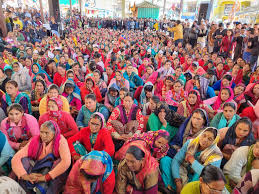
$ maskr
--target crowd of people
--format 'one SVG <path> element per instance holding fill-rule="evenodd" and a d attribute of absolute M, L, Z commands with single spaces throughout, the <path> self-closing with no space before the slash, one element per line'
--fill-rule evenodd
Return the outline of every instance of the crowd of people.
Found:
<path fill-rule="evenodd" d="M 8 8 L 5 12 L 5 18 L 8 34 L 0 39 L 0 127 L 0 193 L 62 193 L 66 194 L 79 193 L 130 194 L 187 193 L 227 193 L 242 194 L 259 192 L 259 70 L 258 62 L 259 46 L 259 29 L 257 24 L 243 24 L 236 22 L 225 24 L 205 21 L 197 22 L 182 21 L 139 19 L 128 19 L 88 18 L 75 15 L 66 17 L 64 21 L 64 30 L 60 29 L 54 17 L 49 18 L 50 30 L 45 28 L 37 11 Z"/>

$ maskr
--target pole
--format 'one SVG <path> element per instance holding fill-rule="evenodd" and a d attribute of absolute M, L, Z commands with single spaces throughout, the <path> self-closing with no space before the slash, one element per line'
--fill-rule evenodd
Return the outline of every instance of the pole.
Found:
<path fill-rule="evenodd" d="M 3 13 L 2 4 L 2 0 L 0 0 L 0 28 L 2 31 L 3 38 L 4 37 L 8 36 L 7 35 L 7 29 L 5 21 L 5 18 Z"/>
<path fill-rule="evenodd" d="M 72 16 L 72 0 L 69 0 L 70 6 L 70 16 Z"/>
<path fill-rule="evenodd" d="M 179 10 L 180 8 L 179 13 L 179 18 L 180 20 L 182 15 L 183 9 L 183 4 L 184 0 L 181 0 L 180 2 L 180 6 Z"/>
<path fill-rule="evenodd" d="M 166 0 L 164 0 L 163 11 L 163 17 L 165 17 L 165 10 L 166 4 Z"/>
<path fill-rule="evenodd" d="M 42 23 L 45 23 L 44 17 L 43 10 L 42 0 L 39 0 L 40 6 L 40 12 Z"/>
<path fill-rule="evenodd" d="M 210 19 L 213 14 L 213 8 L 214 0 L 210 0 L 210 1 L 209 5 L 206 19 L 210 21 Z"/>
<path fill-rule="evenodd" d="M 122 8 L 122 18 L 125 18 L 125 0 L 122 0 L 121 4 Z"/>
<path fill-rule="evenodd" d="M 81 14 L 82 9 L 82 0 L 79 0 L 79 8 L 80 16 L 82 13 Z"/>

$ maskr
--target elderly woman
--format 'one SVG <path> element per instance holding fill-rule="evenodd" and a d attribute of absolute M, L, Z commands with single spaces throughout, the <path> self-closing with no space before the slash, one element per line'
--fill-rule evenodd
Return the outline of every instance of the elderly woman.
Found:
<path fill-rule="evenodd" d="M 70 112 L 69 105 L 69 103 L 67 99 L 63 96 L 59 94 L 59 87 L 57 85 L 53 84 L 49 86 L 47 95 L 45 97 L 44 96 L 40 102 L 39 107 L 40 116 L 41 115 L 42 115 L 47 112 L 48 108 L 48 103 L 49 99 L 54 97 L 55 98 L 59 98 L 63 103 L 62 110 L 66 112 Z"/>
<path fill-rule="evenodd" d="M 258 157 L 259 159 L 259 140 L 257 140 L 256 143 L 250 146 L 242 146 L 236 149 L 233 153 L 230 159 L 226 164 L 224 167 L 224 174 L 226 175 L 228 182 L 228 187 L 232 189 L 241 181 L 243 176 L 252 169 L 254 169 L 258 168 L 259 162 Z"/>
<path fill-rule="evenodd" d="M 251 146 L 254 142 L 254 137 L 252 131 L 252 123 L 249 118 L 243 117 L 234 123 L 231 127 L 227 127 L 220 130 L 220 139 L 219 146 L 222 151 L 224 158 L 223 158 L 221 166 L 223 167 L 226 163 L 231 157 L 232 153 L 239 147 L 244 146 Z"/>
<path fill-rule="evenodd" d="M 166 157 L 163 158 L 160 163 L 160 168 L 162 172 L 162 177 L 166 187 L 176 189 L 177 193 L 180 193 L 181 189 L 186 183 L 199 180 L 200 175 L 202 171 L 205 166 L 211 164 L 219 168 L 223 156 L 220 150 L 217 145 L 219 138 L 218 132 L 216 128 L 208 127 L 197 136 L 196 138 L 188 140 L 186 142 L 180 150 L 173 159 Z"/>
<path fill-rule="evenodd" d="M 126 153 L 125 158 L 119 163 L 117 176 L 116 177 L 116 182 L 115 189 L 116 193 L 120 194 L 131 193 L 137 193 L 142 194 L 146 193 L 153 194 L 158 194 L 158 183 L 159 169 L 159 165 L 155 158 L 153 158 L 148 150 L 142 144 L 134 143 L 129 147 Z"/>
<path fill-rule="evenodd" d="M 32 116 L 28 114 L 24 113 L 23 107 L 19 104 L 16 104 L 16 103 L 11 105 L 8 109 L 8 117 L 1 122 L 1 131 L 5 134 L 7 138 L 9 143 L 14 150 L 18 150 L 25 146 L 28 142 L 31 137 L 39 135 L 39 127 L 36 119 Z"/>
<path fill-rule="evenodd" d="M 237 106 L 235 102 L 226 102 L 223 106 L 223 112 L 218 113 L 212 120 L 210 124 L 211 127 L 214 127 L 218 129 L 221 129 L 225 127 L 231 127 L 239 118 L 240 120 L 240 116 L 236 114 L 237 108 Z"/>
<path fill-rule="evenodd" d="M 18 89 L 18 84 L 17 82 L 13 80 L 9 80 L 6 84 L 6 92 L 3 96 L 1 100 L 1 106 L 5 113 L 7 113 L 7 107 L 11 105 L 13 103 L 20 103 L 23 108 L 25 113 L 31 114 L 31 101 L 29 97 L 26 93 L 19 92 Z"/>
<path fill-rule="evenodd" d="M 203 194 L 212 193 L 222 193 L 227 194 L 226 188 L 224 186 L 226 182 L 226 180 L 223 173 L 220 168 L 218 168 L 212 165 L 208 165 L 204 167 L 201 173 L 200 178 L 198 181 L 191 182 L 189 183 L 182 189 L 181 194 L 189 194 L 193 193 L 194 194 L 199 193 Z"/>
<path fill-rule="evenodd" d="M 11 79 L 17 82 L 18 84 L 19 91 L 22 92 L 30 91 L 32 87 L 31 80 L 28 69 L 23 67 L 21 63 L 16 62 L 12 65 L 14 73 L 12 75 Z"/>
<path fill-rule="evenodd" d="M 116 150 L 117 150 L 123 145 L 124 141 L 128 140 L 133 134 L 138 133 L 140 133 L 139 134 L 143 132 L 144 125 L 144 121 L 143 116 L 140 109 L 133 103 L 133 97 L 129 94 L 131 93 L 127 93 L 124 98 L 123 100 L 123 104 L 120 105 L 115 108 L 112 113 L 107 123 L 107 127 L 115 141 Z"/>
<path fill-rule="evenodd" d="M 64 185 L 64 181 L 66 180 L 67 172 L 66 172 L 69 167 L 71 163 L 71 157 L 66 139 L 61 135 L 60 130 L 56 122 L 52 121 L 47 121 L 41 126 L 40 131 L 40 135 L 36 136 L 24 147 L 20 151 L 16 153 L 12 160 L 12 167 L 15 174 L 20 181 L 19 182 L 26 192 L 27 193 L 33 193 L 35 190 L 39 192 L 42 188 L 44 192 L 48 194 L 57 193 L 61 192 Z"/>
<path fill-rule="evenodd" d="M 113 169 L 113 165 L 112 158 L 104 151 L 91 151 L 90 153 L 85 155 L 81 158 L 74 164 L 72 169 L 68 177 L 65 188 L 64 194 L 76 193 L 77 194 L 91 193 L 91 192 L 95 193 L 99 193 L 99 192 L 107 194 L 112 194 L 115 186 L 115 174 Z"/>
<path fill-rule="evenodd" d="M 170 135 L 169 134 L 167 131 L 163 130 L 160 130 L 156 131 L 151 131 L 144 133 L 140 134 L 136 134 L 124 143 L 123 147 L 118 151 L 115 154 L 115 158 L 116 160 L 120 160 L 124 159 L 126 152 L 131 145 L 131 142 L 138 142 L 139 144 L 143 144 L 152 154 L 152 156 L 158 160 L 159 160 L 166 155 L 169 148 L 168 144 Z"/>
<path fill-rule="evenodd" d="M 93 114 L 92 114 L 89 121 L 89 126 L 81 129 L 77 134 L 68 139 L 69 149 L 70 147 L 71 154 L 74 160 L 78 160 L 81 156 L 92 151 L 93 150 L 104 151 L 108 153 L 111 157 L 114 155 L 114 145 L 110 134 L 108 130 L 106 129 L 104 116 L 101 113 L 97 112 Z"/>
<path fill-rule="evenodd" d="M 67 139 L 72 136 L 76 134 L 78 132 L 78 128 L 75 121 L 74 120 L 70 113 L 69 113 L 62 111 L 62 109 L 63 103 L 61 99 L 57 98 L 50 98 L 48 102 L 48 112 L 47 112 L 40 116 L 39 120 L 39 124 L 40 126 L 45 122 L 51 120 L 57 122 L 58 125 L 61 131 L 61 134 Z"/>

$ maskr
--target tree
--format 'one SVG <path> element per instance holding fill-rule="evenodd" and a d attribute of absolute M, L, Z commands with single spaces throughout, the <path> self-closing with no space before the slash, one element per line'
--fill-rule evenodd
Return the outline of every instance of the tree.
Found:
<path fill-rule="evenodd" d="M 2 0 L 0 0 L 0 28 L 2 32 L 3 37 L 6 37 L 7 35 L 7 29 L 5 21 L 5 19 L 2 7 Z"/>

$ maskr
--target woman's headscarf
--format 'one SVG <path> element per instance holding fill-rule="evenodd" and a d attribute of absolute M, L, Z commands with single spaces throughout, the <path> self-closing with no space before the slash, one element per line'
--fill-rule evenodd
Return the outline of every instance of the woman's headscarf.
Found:
<path fill-rule="evenodd" d="M 187 98 L 186 105 L 186 106 L 190 114 L 192 114 L 192 112 L 198 108 L 201 108 L 199 107 L 203 104 L 203 100 L 202 102 L 199 91 L 195 90 L 191 90 L 188 95 L 189 96 L 191 94 L 195 94 L 197 96 L 197 100 L 194 106 L 195 107 L 191 107 L 190 103 L 189 102 Z"/>
<path fill-rule="evenodd" d="M 115 104 L 115 102 L 119 95 L 114 97 L 114 96 L 111 95 L 110 92 L 111 89 L 116 90 L 118 93 L 119 94 L 119 88 L 116 83 L 113 83 L 108 90 L 109 90 L 107 93 L 107 97 L 110 105 L 111 104 L 113 107 Z"/>
<path fill-rule="evenodd" d="M 66 84 L 70 84 L 73 85 L 74 88 L 72 93 L 71 94 L 66 96 L 67 99 L 69 103 L 74 99 L 72 98 L 76 98 L 80 100 L 81 102 L 80 90 L 73 80 L 70 78 L 69 77 L 63 85 L 62 86 L 60 90 L 62 95 L 65 91 L 65 88 Z"/>
<path fill-rule="evenodd" d="M 34 159 L 38 159 L 42 151 L 43 147 L 43 143 L 40 137 L 40 135 L 33 137 L 29 144 L 28 153 L 28 157 Z M 61 138 L 61 134 L 60 129 L 58 125 L 55 121 L 48 121 L 46 122 L 51 122 L 54 126 L 55 130 L 55 134 L 53 140 L 52 139 L 53 145 L 53 153 L 56 158 L 59 158 L 59 142 Z"/>
<path fill-rule="evenodd" d="M 102 120 L 101 123 L 102 124 L 101 129 L 104 128 L 106 128 L 106 122 L 104 117 L 102 113 L 98 112 L 96 112 L 92 114 L 90 118 L 91 119 L 95 117 L 96 115 L 100 116 Z"/>
<path fill-rule="evenodd" d="M 19 67 L 19 71 L 17 72 L 13 72 L 12 76 L 12 80 L 13 80 L 20 84 L 21 83 L 22 85 L 26 85 L 27 83 L 27 78 L 28 72 L 27 68 L 24 68 L 21 63 L 18 63 Z"/>
<path fill-rule="evenodd" d="M 239 119 L 239 120 L 235 122 L 235 124 L 230 127 L 227 132 L 224 139 L 223 140 L 221 145 L 221 149 L 223 149 L 224 148 L 226 144 L 235 145 L 236 145 L 236 140 L 237 136 L 236 135 L 236 131 L 235 131 L 238 124 L 242 122 L 239 122 L 246 118 L 243 118 Z M 254 142 L 254 137 L 252 131 L 252 126 L 251 128 L 248 135 L 247 136 L 239 145 L 240 146 L 249 146 L 253 144 Z"/>
<path fill-rule="evenodd" d="M 146 83 L 145 84 L 142 89 L 140 96 L 140 104 L 142 104 L 142 105 L 146 103 L 147 103 L 145 91 L 145 87 L 148 86 L 152 86 L 153 87 L 152 91 L 152 95 L 154 95 L 154 86 L 153 85 L 150 81 Z"/>
<path fill-rule="evenodd" d="M 230 91 L 230 96 L 224 103 L 232 101 L 234 97 L 234 93 L 231 87 L 222 87 L 214 104 L 212 107 L 215 111 L 216 110 L 220 109 L 222 102 L 221 98 L 221 94 L 222 90 L 227 89 Z"/>
<path fill-rule="evenodd" d="M 36 76 L 41 73 L 45 74 L 47 76 L 48 80 L 48 81 L 53 82 L 53 81 L 50 77 L 46 71 L 44 71 L 38 63 L 34 63 L 31 67 L 31 72 L 34 74 L 33 81 L 36 81 Z M 40 69 L 39 70 L 36 74 L 33 70 L 33 65 L 38 65 L 36 66 Z"/>
<path fill-rule="evenodd" d="M 216 136 L 213 142 L 209 147 L 202 151 L 199 157 L 199 161 L 201 161 L 204 165 L 208 165 L 208 164 L 222 159 L 223 157 L 223 156 L 217 144 L 219 140 L 219 134 L 217 129 L 213 127 L 208 127 L 203 131 L 194 139 L 191 140 L 187 148 L 187 153 L 189 153 L 193 155 L 197 152 L 198 149 L 200 144 L 199 143 L 201 136 L 209 129 L 213 129 L 217 135 Z"/>
<path fill-rule="evenodd" d="M 109 177 L 113 170 L 113 163 L 111 158 L 108 153 L 107 153 L 104 151 L 96 151 L 94 150 L 82 157 L 82 163 L 80 167 L 80 170 L 83 170 L 86 174 L 95 176 L 102 175 L 102 182 L 103 182 Z M 89 191 L 91 191 L 91 183 L 86 180 L 85 179 L 85 184 L 87 184 L 89 188 Z"/>
<path fill-rule="evenodd" d="M 209 85 L 210 81 L 207 79 L 201 76 L 199 76 L 200 89 L 199 90 L 202 100 L 205 100 L 207 97 L 207 92 Z"/>
<path fill-rule="evenodd" d="M 251 98 L 251 102 L 254 106 L 256 104 L 259 98 L 257 96 L 257 99 L 253 92 L 254 87 L 258 84 L 259 84 L 259 82 L 257 82 L 253 84 L 249 90 L 245 92 L 245 95 L 250 97 Z"/>
<path fill-rule="evenodd" d="M 121 74 L 121 79 L 119 82 L 116 78 L 116 74 L 115 77 L 116 83 L 119 88 L 127 87 L 126 86 L 126 80 L 123 75 L 121 71 L 115 71 Z"/>

